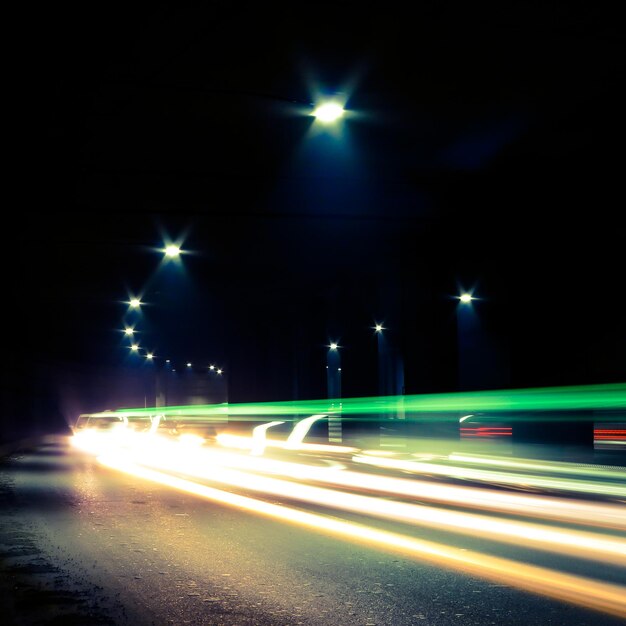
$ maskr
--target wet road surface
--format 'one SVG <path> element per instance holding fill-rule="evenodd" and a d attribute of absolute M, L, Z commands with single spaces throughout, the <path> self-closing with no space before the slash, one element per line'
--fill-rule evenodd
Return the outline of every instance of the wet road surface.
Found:
<path fill-rule="evenodd" d="M 436 625 L 613 626 L 624 622 L 617 618 L 437 567 L 382 549 L 372 548 L 211 502 L 102 467 L 94 458 L 69 448 L 65 441 L 60 440 L 14 456 L 0 464 L 0 578 L 4 624 L 224 624 L 397 625 L 413 624 Z M 613 583 L 620 574 L 608 568 L 606 575 Z M 438 534 L 420 529 L 415 533 L 430 538 Z M 468 548 L 477 549 L 481 540 L 467 540 Z M 358 516 L 345 514 L 341 518 L 358 520 Z M 544 562 L 555 558 L 541 556 Z"/>

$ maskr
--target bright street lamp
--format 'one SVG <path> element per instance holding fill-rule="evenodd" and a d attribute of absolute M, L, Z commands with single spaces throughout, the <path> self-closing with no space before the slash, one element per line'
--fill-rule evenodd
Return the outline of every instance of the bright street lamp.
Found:
<path fill-rule="evenodd" d="M 376 323 L 374 328 L 377 333 L 383 332 L 381 331 L 384 330 L 384 327 L 380 324 Z"/>
<path fill-rule="evenodd" d="M 460 302 L 464 304 L 468 304 L 474 299 L 470 293 L 464 293 L 459 296 L 459 298 Z"/>
<path fill-rule="evenodd" d="M 165 256 L 171 258 L 176 258 L 180 255 L 181 251 L 179 247 L 175 245 L 171 244 L 173 245 L 167 245 L 165 249 Z"/>
<path fill-rule="evenodd" d="M 333 342 L 334 343 L 330 343 L 330 346 L 329 346 L 331 350 L 336 351 L 338 348 L 338 344 Z"/>
<path fill-rule="evenodd" d="M 343 115 L 344 111 L 342 106 L 333 102 L 328 102 L 320 105 L 313 111 L 313 115 L 322 122 L 327 123 L 331 123 L 339 119 Z"/>
<path fill-rule="evenodd" d="M 132 298 L 129 303 L 131 308 L 137 309 L 141 306 L 141 302 L 140 299 L 136 298 Z"/>
<path fill-rule="evenodd" d="M 149 360 L 153 360 L 153 358 L 154 358 L 152 353 L 147 353 L 146 355 L 146 359 Z"/>
<path fill-rule="evenodd" d="M 137 344 L 132 344 L 130 347 L 131 351 L 134 352 L 138 352 L 139 348 L 139 345 Z"/>
<path fill-rule="evenodd" d="M 135 332 L 133 328 L 130 327 L 126 327 L 124 331 L 125 335 L 130 336 L 132 336 L 134 333 Z"/>

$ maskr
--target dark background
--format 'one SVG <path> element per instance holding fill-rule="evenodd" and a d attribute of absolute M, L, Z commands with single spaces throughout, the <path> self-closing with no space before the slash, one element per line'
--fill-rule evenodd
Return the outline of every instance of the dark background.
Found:
<path fill-rule="evenodd" d="M 25 165 L 18 203 L 5 213 L 5 334 L 9 348 L 4 361 L 2 439 L 57 427 L 83 411 L 144 404 L 120 331 L 129 291 L 145 293 L 142 344 L 174 362 L 217 363 L 226 369 L 230 402 L 325 397 L 328 340 L 341 343 L 343 396 L 377 394 L 375 321 L 385 322 L 388 338 L 404 361 L 406 394 L 459 389 L 456 307 L 459 289 L 474 289 L 485 351 L 475 385 L 483 388 L 564 385 L 625 381 L 626 363 L 623 198 L 623 40 L 617 15 L 590 3 L 416 3 L 320 2 L 313 4 L 207 2 L 200 7 L 183 4 L 58 6 L 38 8 L 20 20 L 15 60 L 19 82 L 15 124 Z M 322 93 L 348 97 L 341 135 L 316 131 L 310 105 Z M 159 266 L 164 237 L 183 240 L 183 267 Z"/>

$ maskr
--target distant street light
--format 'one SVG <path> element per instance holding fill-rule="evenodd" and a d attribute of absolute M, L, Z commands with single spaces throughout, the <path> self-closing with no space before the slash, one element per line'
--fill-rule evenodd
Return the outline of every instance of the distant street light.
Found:
<path fill-rule="evenodd" d="M 336 351 L 338 348 L 338 344 L 333 342 L 329 346 L 331 350 Z"/>
<path fill-rule="evenodd" d="M 384 327 L 380 324 L 376 323 L 374 328 L 377 333 L 383 332 L 381 331 L 384 330 Z"/>
<path fill-rule="evenodd" d="M 153 358 L 154 358 L 152 353 L 147 353 L 146 355 L 146 359 L 149 360 L 153 360 Z"/>
<path fill-rule="evenodd" d="M 462 293 L 459 298 L 460 302 L 464 304 L 468 304 L 474 299 L 472 295 L 469 293 Z"/>
<path fill-rule="evenodd" d="M 171 258 L 176 258 L 180 256 L 181 251 L 179 247 L 175 245 L 167 245 L 165 249 L 165 256 Z"/>
<path fill-rule="evenodd" d="M 214 369 L 215 371 L 215 365 L 211 365 L 210 364 L 209 369 L 213 371 Z"/>
<path fill-rule="evenodd" d="M 132 298 L 129 303 L 131 308 L 136 309 L 137 309 L 141 306 L 141 302 L 140 299 L 136 298 Z"/>
<path fill-rule="evenodd" d="M 224 372 L 223 371 L 222 369 L 218 369 L 217 372 L 218 375 L 220 375 Z"/>
<path fill-rule="evenodd" d="M 189 368 L 193 367 L 192 366 L 192 363 L 190 362 L 189 362 L 185 365 Z"/>
<path fill-rule="evenodd" d="M 333 102 L 328 102 L 320 105 L 313 111 L 313 115 L 322 122 L 327 123 L 331 123 L 339 119 L 343 115 L 344 111 L 343 107 L 337 103 Z"/>
<path fill-rule="evenodd" d="M 137 344 L 132 344 L 130 348 L 132 352 L 138 352 L 139 348 L 139 345 Z"/>
<path fill-rule="evenodd" d="M 132 336 L 134 333 L 135 332 L 133 328 L 129 327 L 126 327 L 124 331 L 126 336 Z"/>

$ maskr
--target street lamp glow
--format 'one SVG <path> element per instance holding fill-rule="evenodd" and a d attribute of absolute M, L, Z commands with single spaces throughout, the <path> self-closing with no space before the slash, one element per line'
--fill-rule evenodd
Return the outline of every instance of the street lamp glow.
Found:
<path fill-rule="evenodd" d="M 138 308 L 141 306 L 141 302 L 140 299 L 136 298 L 132 298 L 129 303 L 131 308 L 137 309 Z"/>
<path fill-rule="evenodd" d="M 222 369 L 218 369 L 217 372 L 217 374 L 221 375 L 223 372 L 223 370 Z"/>
<path fill-rule="evenodd" d="M 146 355 L 146 359 L 149 360 L 153 360 L 153 358 L 154 358 L 152 353 L 147 353 Z"/>
<path fill-rule="evenodd" d="M 175 245 L 167 245 L 165 249 L 165 256 L 171 258 L 175 258 L 179 256 L 181 252 L 179 247 Z"/>
<path fill-rule="evenodd" d="M 139 345 L 137 344 L 132 344 L 130 348 L 132 350 L 130 351 L 137 352 L 139 349 Z"/>
<path fill-rule="evenodd" d="M 330 344 L 330 349 L 334 351 L 338 349 L 338 344 L 333 342 L 333 343 Z"/>
<path fill-rule="evenodd" d="M 462 293 L 459 298 L 461 303 L 466 304 L 468 304 L 474 299 L 471 294 L 467 293 Z"/>
<path fill-rule="evenodd" d="M 336 121 L 343 115 L 344 111 L 342 106 L 333 102 L 327 102 L 319 106 L 314 110 L 313 115 L 319 120 L 326 123 L 330 123 Z"/>
<path fill-rule="evenodd" d="M 378 333 L 383 332 L 381 331 L 385 328 L 381 325 L 383 324 L 375 324 L 375 331 Z"/>
<path fill-rule="evenodd" d="M 185 365 L 189 368 L 193 367 L 192 366 L 192 363 L 190 362 L 189 362 Z"/>
<path fill-rule="evenodd" d="M 215 365 L 210 365 L 209 368 L 211 370 L 215 370 Z"/>
<path fill-rule="evenodd" d="M 133 328 L 130 327 L 126 327 L 124 331 L 125 335 L 130 336 L 132 336 L 134 333 L 135 332 Z"/>

